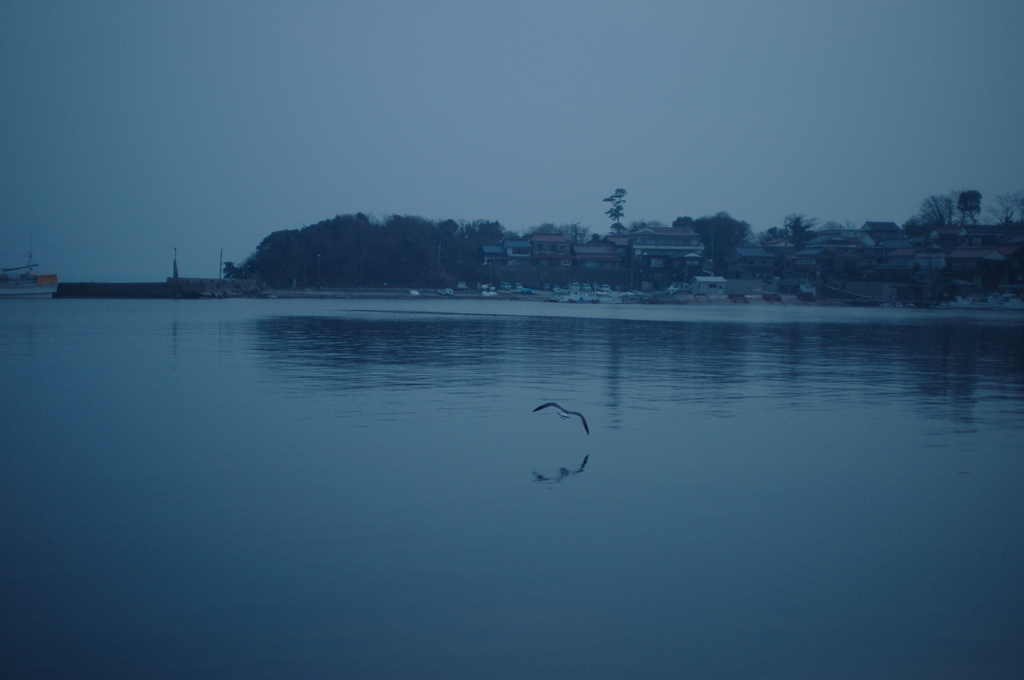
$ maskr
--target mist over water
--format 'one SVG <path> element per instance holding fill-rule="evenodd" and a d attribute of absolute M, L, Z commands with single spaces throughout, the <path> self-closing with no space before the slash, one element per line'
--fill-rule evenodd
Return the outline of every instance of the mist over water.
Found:
<path fill-rule="evenodd" d="M 534 303 L 248 300 L 217 302 L 60 301 L 5 304 L 0 317 L 0 361 L 5 389 L 0 457 L 0 614 L 5 640 L 0 669 L 10 677 L 580 677 L 825 677 L 1016 678 L 1024 671 L 1024 315 L 807 308 L 575 307 Z M 532 409 L 550 400 L 585 414 L 591 434 L 575 419 Z"/>

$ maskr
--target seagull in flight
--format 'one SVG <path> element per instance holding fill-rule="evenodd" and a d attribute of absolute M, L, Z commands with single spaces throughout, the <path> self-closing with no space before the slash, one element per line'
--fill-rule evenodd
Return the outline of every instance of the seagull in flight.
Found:
<path fill-rule="evenodd" d="M 585 419 L 581 413 L 567 410 L 556 404 L 558 403 L 550 402 L 542 405 L 533 410 L 534 412 L 539 411 L 548 407 L 552 407 L 556 408 L 561 419 L 566 419 L 572 416 L 578 416 L 582 422 L 584 428 L 589 436 L 589 428 Z"/>

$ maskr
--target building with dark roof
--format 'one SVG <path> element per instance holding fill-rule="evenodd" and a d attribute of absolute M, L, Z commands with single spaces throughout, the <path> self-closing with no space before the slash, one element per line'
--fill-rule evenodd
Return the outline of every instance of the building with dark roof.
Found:
<path fill-rule="evenodd" d="M 590 268 L 604 268 L 621 266 L 622 260 L 616 247 L 610 243 L 595 242 L 583 244 L 572 244 L 571 252 L 578 266 Z"/>
<path fill-rule="evenodd" d="M 571 242 L 561 233 L 534 233 L 530 239 L 531 248 L 530 259 L 533 264 L 543 266 L 572 266 L 572 257 L 570 251 Z"/>

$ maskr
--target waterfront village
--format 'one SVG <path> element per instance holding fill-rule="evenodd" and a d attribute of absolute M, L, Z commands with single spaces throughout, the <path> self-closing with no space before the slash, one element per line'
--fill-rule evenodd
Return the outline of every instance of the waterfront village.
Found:
<path fill-rule="evenodd" d="M 445 270 L 438 245 L 434 256 L 440 268 L 416 284 L 396 281 L 396 264 L 409 260 L 408 250 L 374 247 L 353 251 L 336 237 L 347 234 L 385 233 L 361 215 L 340 217 L 301 229 L 276 232 L 267 238 L 241 269 L 225 262 L 225 279 L 178 278 L 176 268 L 165 284 L 60 284 L 55 297 L 229 297 L 248 295 L 289 297 L 439 295 L 521 298 L 529 294 L 557 302 L 651 302 L 788 303 L 915 306 L 941 305 L 1024 308 L 1024 223 L 1008 220 L 998 225 L 957 224 L 927 225 L 868 221 L 858 228 L 852 224 L 805 231 L 797 246 L 788 232 L 768 234 L 727 247 L 706 241 L 688 224 L 646 225 L 576 242 L 557 230 L 520 234 L 494 229 L 500 240 L 482 239 Z M 358 264 L 373 260 L 380 272 L 391 271 L 391 284 L 341 280 L 337 264 L 344 257 Z M 438 234 L 438 225 L 416 218 L 394 218 L 391 224 L 410 224 L 427 234 Z M 320 249 L 329 238 L 337 241 L 321 262 Z M 317 240 L 322 244 L 304 251 L 297 245 Z"/>
<path fill-rule="evenodd" d="M 718 295 L 740 301 L 751 296 L 777 300 L 786 295 L 799 299 L 844 301 L 853 304 L 933 304 L 988 299 L 994 295 L 1016 306 L 1024 289 L 1024 225 L 944 225 L 910 234 L 894 222 L 866 222 L 859 228 L 821 229 L 798 250 L 788 237 L 743 244 L 711 261 L 706 243 L 689 227 L 648 227 L 629 234 L 611 234 L 588 243 L 572 243 L 561 233 L 539 233 L 481 245 L 484 262 L 489 268 L 489 284 L 515 290 L 515 286 L 560 292 L 578 282 L 580 288 L 634 290 L 655 295 L 664 292 L 688 294 L 697 298 Z"/>

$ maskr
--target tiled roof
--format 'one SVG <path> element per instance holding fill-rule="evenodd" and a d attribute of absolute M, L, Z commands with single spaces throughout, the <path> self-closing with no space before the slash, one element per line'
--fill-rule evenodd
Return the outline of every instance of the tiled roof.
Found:
<path fill-rule="evenodd" d="M 591 246 L 574 246 L 575 255 L 579 260 L 586 261 L 620 262 L 621 259 L 617 251 L 611 245 L 606 249 L 597 249 Z"/>
<path fill-rule="evenodd" d="M 1024 241 L 1013 243 L 1003 243 L 995 245 L 995 249 L 1008 258 L 1020 252 L 1024 246 Z"/>
<path fill-rule="evenodd" d="M 954 259 L 982 259 L 993 251 L 993 247 L 961 247 L 951 252 L 947 257 Z"/>
<path fill-rule="evenodd" d="M 646 227 L 634 233 L 651 233 L 658 236 L 691 236 L 696 234 L 690 227 Z"/>
<path fill-rule="evenodd" d="M 865 231 L 874 231 L 879 232 L 883 231 L 890 232 L 899 232 L 903 230 L 894 222 L 878 222 L 868 221 L 860 228 Z"/>
<path fill-rule="evenodd" d="M 757 247 L 736 247 L 736 253 L 742 257 L 756 257 L 773 258 L 777 257 L 777 254 L 766 251 L 764 249 Z"/>
<path fill-rule="evenodd" d="M 678 250 L 669 250 L 647 249 L 646 248 L 641 252 L 650 257 L 670 258 L 681 259 L 703 259 L 702 255 L 693 251 L 686 252 Z"/>
<path fill-rule="evenodd" d="M 890 250 L 897 248 L 908 248 L 912 246 L 911 242 L 904 238 L 897 238 L 891 239 L 884 239 L 877 242 L 873 248 L 877 250 L 883 249 Z"/>
<path fill-rule="evenodd" d="M 573 249 L 577 254 L 585 254 L 589 255 L 604 254 L 612 255 L 617 258 L 619 257 L 618 252 L 614 246 L 610 244 L 596 243 L 590 243 L 586 244 L 574 244 Z"/>

